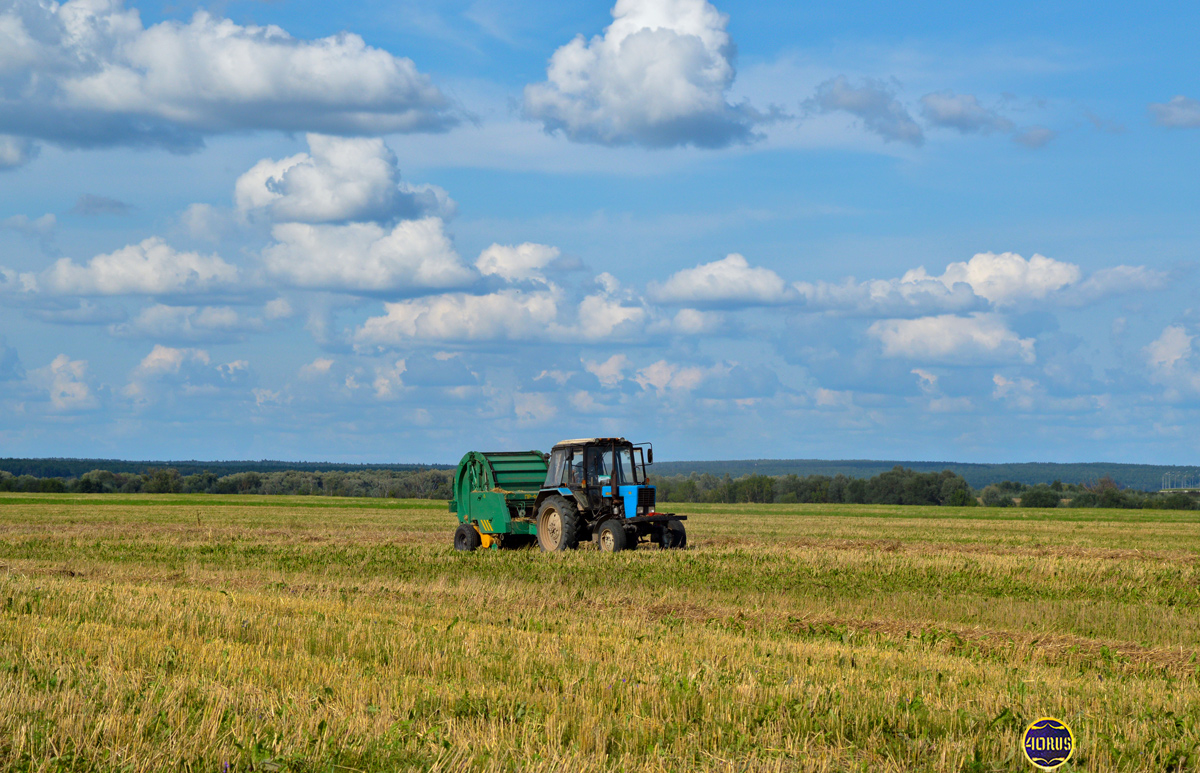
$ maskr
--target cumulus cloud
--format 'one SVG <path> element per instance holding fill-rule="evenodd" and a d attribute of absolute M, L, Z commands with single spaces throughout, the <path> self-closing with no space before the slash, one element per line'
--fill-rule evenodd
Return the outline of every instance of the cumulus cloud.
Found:
<path fill-rule="evenodd" d="M 1059 261 L 1037 254 L 1026 260 L 1017 253 L 978 253 L 968 261 L 951 263 L 941 276 L 929 276 L 923 267 L 907 272 L 902 281 L 937 280 L 949 289 L 960 283 L 970 286 L 975 294 L 998 306 L 1008 306 L 1032 299 L 1040 300 L 1065 287 L 1079 281 L 1083 274 L 1076 264 Z"/>
<path fill-rule="evenodd" d="M 0 134 L 0 171 L 16 168 L 25 165 L 37 155 L 37 147 L 33 142 L 26 138 L 16 136 Z"/>
<path fill-rule="evenodd" d="M 661 394 L 670 391 L 690 392 L 699 387 L 705 380 L 729 371 L 728 366 L 718 365 L 708 368 L 681 365 L 664 360 L 660 360 L 637 371 L 633 379 L 645 390 L 652 389 Z"/>
<path fill-rule="evenodd" d="M 546 82 L 525 86 L 524 115 L 542 122 L 548 132 L 561 131 L 571 140 L 609 145 L 636 144 L 651 147 L 666 147 L 689 144 L 704 147 L 719 147 L 754 140 L 753 125 L 764 118 L 746 105 L 730 105 L 725 97 L 735 77 L 733 42 L 726 31 L 727 17 L 704 0 L 618 0 L 612 11 L 613 23 L 589 41 L 580 35 L 554 53 L 548 65 Z"/>
<path fill-rule="evenodd" d="M 1195 349 L 1193 345 L 1196 336 L 1180 324 L 1172 324 L 1163 329 L 1158 338 L 1143 348 L 1142 353 L 1149 368 L 1149 377 L 1152 382 L 1164 386 L 1167 400 L 1177 400 L 1183 395 L 1193 396 L 1200 392 L 1200 371 L 1196 366 Z"/>
<path fill-rule="evenodd" d="M 262 214 L 277 222 L 332 223 L 355 221 L 389 221 L 399 218 L 412 218 L 431 214 L 446 216 L 453 213 L 454 203 L 444 190 L 432 185 L 414 186 L 402 183 L 396 157 L 380 138 L 342 138 L 309 133 L 307 137 L 309 151 L 278 160 L 264 158 L 239 177 L 235 185 L 235 200 L 239 211 L 248 214 Z"/>
<path fill-rule="evenodd" d="M 769 269 L 750 266 L 742 255 L 734 253 L 723 259 L 677 272 L 660 286 L 655 285 L 650 288 L 651 297 L 660 302 L 674 304 L 703 304 L 736 306 L 769 305 L 787 302 L 793 296 L 784 280 Z"/>
<path fill-rule="evenodd" d="M 615 354 L 602 362 L 598 361 L 582 360 L 586 371 L 596 376 L 602 386 L 609 388 L 617 386 L 624 378 L 624 371 L 631 365 L 627 356 L 623 354 Z"/>
<path fill-rule="evenodd" d="M 922 114 L 930 124 L 941 127 L 954 129 L 962 133 L 986 133 L 997 132 L 1006 133 L 1014 130 L 1014 123 L 980 104 L 977 98 L 970 94 L 957 94 L 951 90 L 929 93 L 921 98 Z"/>
<path fill-rule="evenodd" d="M 948 284 L 910 272 L 901 279 L 858 281 L 850 278 L 839 284 L 821 281 L 813 283 L 799 282 L 793 285 L 808 311 L 827 311 L 854 316 L 897 317 L 920 316 L 949 312 L 965 312 L 981 309 L 986 306 L 986 301 L 975 294 L 970 285 L 963 283 Z"/>
<path fill-rule="evenodd" d="M 37 239 L 45 250 L 49 251 L 53 242 L 58 219 L 51 212 L 36 218 L 31 218 L 23 214 L 11 216 L 0 222 L 0 227 L 15 231 L 31 238 Z"/>
<path fill-rule="evenodd" d="M 876 321 L 868 329 L 868 334 L 880 341 L 885 356 L 954 364 L 982 362 L 1017 361 L 1032 363 L 1035 359 L 1034 340 L 1020 337 L 1009 328 L 1002 316 L 993 313 L 977 312 L 967 316 L 941 315 L 908 320 L 892 319 Z"/>
<path fill-rule="evenodd" d="M 239 281 L 239 270 L 217 256 L 175 250 L 159 238 L 153 237 L 134 245 L 129 245 L 112 253 L 99 255 L 82 265 L 66 258 L 57 261 L 37 278 L 36 286 L 49 293 L 77 295 L 158 295 L 203 292 L 234 287 Z"/>
<path fill-rule="evenodd" d="M 208 133 L 261 129 L 356 134 L 442 130 L 457 122 L 452 104 L 411 61 L 366 45 L 360 36 L 344 33 L 313 41 L 298 40 L 277 26 L 243 26 L 199 10 L 187 24 L 170 20 L 145 28 L 136 9 L 126 9 L 121 0 L 72 0 L 61 4 L 17 0 L 0 14 L 0 37 L 5 42 L 0 57 L 0 133 L 76 146 L 153 143 L 177 150 L 195 149 Z"/>
<path fill-rule="evenodd" d="M 67 412 L 87 410 L 97 407 L 98 402 L 87 380 L 87 360 L 72 360 L 65 354 L 60 354 L 48 365 L 30 372 L 29 380 L 32 385 L 46 392 L 53 410 L 60 412 Z"/>
<path fill-rule="evenodd" d="M 179 373 L 185 363 L 195 363 L 206 365 L 210 364 L 210 357 L 207 351 L 201 349 L 187 348 L 173 348 L 156 344 L 149 354 L 144 358 L 135 369 L 133 375 L 137 378 L 150 378 Z"/>
<path fill-rule="evenodd" d="M 275 242 L 262 251 L 263 265 L 272 276 L 293 286 L 308 289 L 360 292 L 405 292 L 466 286 L 477 277 L 460 259 L 444 231 L 444 223 L 440 218 L 429 217 L 416 220 L 401 221 L 389 229 L 375 223 L 351 223 L 344 225 L 313 225 L 301 223 L 284 223 L 275 225 L 272 232 Z"/>
<path fill-rule="evenodd" d="M 867 79 L 857 88 L 842 74 L 819 85 L 814 96 L 804 102 L 803 106 L 808 113 L 846 112 L 859 118 L 867 130 L 881 137 L 886 141 L 896 141 L 918 146 L 924 144 L 924 133 L 903 104 L 896 97 L 896 90 L 881 80 Z"/>
<path fill-rule="evenodd" d="M 1178 94 L 1166 103 L 1151 103 L 1148 107 L 1150 113 L 1156 123 L 1161 126 L 1171 128 L 1200 128 L 1200 101 Z"/>
<path fill-rule="evenodd" d="M 545 280 L 543 270 L 558 258 L 560 253 L 557 247 L 532 243 L 524 243 L 516 246 L 494 244 L 484 250 L 475 263 L 477 270 L 485 276 L 496 276 L 508 282 L 526 280 Z"/>
<path fill-rule="evenodd" d="M 243 385 L 251 372 L 248 361 L 240 360 L 214 365 L 208 351 L 195 348 L 177 348 L 156 344 L 151 351 L 131 372 L 129 382 L 122 390 L 122 394 L 136 403 L 146 404 L 152 401 L 156 392 L 160 393 L 168 389 L 178 389 L 179 394 L 186 396 L 216 395 L 224 387 Z"/>
<path fill-rule="evenodd" d="M 416 340 L 439 341 L 475 341 L 505 339 L 515 340 L 539 337 L 558 314 L 558 303 L 554 294 L 549 291 L 526 293 L 515 290 L 505 290 L 494 294 L 478 296 L 462 294 L 450 294 L 385 304 L 385 315 L 368 319 L 356 333 L 354 341 L 361 346 L 388 346 Z"/>
<path fill-rule="evenodd" d="M 334 360 L 326 358 L 317 358 L 313 362 L 303 365 L 299 370 L 299 376 L 303 379 L 308 380 L 312 380 L 329 374 L 334 363 Z"/>
<path fill-rule="evenodd" d="M 510 288 L 484 295 L 452 293 L 385 304 L 385 315 L 370 318 L 355 332 L 354 341 L 359 350 L 426 342 L 457 342 L 503 340 L 539 340 L 589 342 L 630 338 L 643 329 L 649 316 L 648 311 L 627 295 L 611 279 L 599 291 L 589 294 L 577 302 L 566 299 L 561 288 L 547 283 L 543 289 L 527 290 Z"/>
<path fill-rule="evenodd" d="M 262 321 L 256 318 L 243 316 L 231 307 L 220 307 L 172 306 L 157 304 L 141 310 L 131 321 L 110 326 L 110 332 L 119 337 L 160 339 L 190 341 L 221 341 L 239 337 L 241 333 L 263 329 Z"/>
<path fill-rule="evenodd" d="M 1129 293 L 1153 291 L 1165 288 L 1168 283 L 1168 276 L 1165 272 L 1143 266 L 1120 265 L 1099 270 L 1077 285 L 1067 289 L 1061 295 L 1064 302 L 1073 305 L 1085 305 L 1112 296 Z"/>

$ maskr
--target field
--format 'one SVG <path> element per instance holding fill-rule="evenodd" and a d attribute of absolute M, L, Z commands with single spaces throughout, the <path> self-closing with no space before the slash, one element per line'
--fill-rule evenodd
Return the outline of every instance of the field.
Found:
<path fill-rule="evenodd" d="M 689 550 L 547 555 L 533 550 L 456 553 L 450 547 L 454 521 L 441 502 L 266 497 L 5 495 L 0 504 L 0 769 L 72 771 L 319 771 L 470 770 L 1025 771 L 1018 740 L 1025 723 L 1049 714 L 1068 721 L 1078 737 L 1078 753 L 1064 771 L 1200 770 L 1200 514 L 1190 512 L 917 508 L 877 506 L 687 505 Z"/>

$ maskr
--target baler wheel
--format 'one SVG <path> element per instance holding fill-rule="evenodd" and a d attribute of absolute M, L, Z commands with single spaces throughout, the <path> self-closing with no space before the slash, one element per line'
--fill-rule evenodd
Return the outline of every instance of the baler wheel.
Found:
<path fill-rule="evenodd" d="M 670 549 L 682 549 L 687 547 L 687 541 L 685 527 L 681 521 L 670 521 L 664 526 L 662 540 L 662 547 Z"/>
<path fill-rule="evenodd" d="M 473 551 L 480 547 L 482 542 L 480 535 L 472 525 L 468 524 L 461 524 L 456 530 L 454 536 L 454 546 L 456 550 L 463 551 Z"/>
<path fill-rule="evenodd" d="M 623 525 L 617 519 L 607 519 L 598 526 L 598 547 L 603 552 L 618 552 L 626 549 L 628 540 Z"/>
<path fill-rule="evenodd" d="M 544 551 L 558 551 L 576 548 L 578 543 L 579 516 L 574 505 L 561 496 L 551 496 L 542 503 L 537 518 L 537 540 Z"/>

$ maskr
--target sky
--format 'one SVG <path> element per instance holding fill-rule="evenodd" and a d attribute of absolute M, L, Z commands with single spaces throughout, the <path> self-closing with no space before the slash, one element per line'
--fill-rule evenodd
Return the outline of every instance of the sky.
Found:
<path fill-rule="evenodd" d="M 1200 76 L 1194 42 L 1200 7 L 1161 3 L 802 3 L 660 0 L 551 4 L 504 0 L 331 3 L 0 0 L 0 456 L 453 463 L 469 450 L 546 449 L 562 437 L 616 435 L 654 443 L 660 459 L 801 458 L 1200 464 L 1200 263 Z"/>

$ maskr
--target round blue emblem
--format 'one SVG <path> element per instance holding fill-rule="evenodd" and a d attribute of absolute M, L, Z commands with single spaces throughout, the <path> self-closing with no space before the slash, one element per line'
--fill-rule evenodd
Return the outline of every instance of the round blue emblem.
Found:
<path fill-rule="evenodd" d="M 1075 739 L 1071 729 L 1063 722 L 1053 717 L 1043 717 L 1033 722 L 1026 728 L 1022 743 L 1023 752 L 1028 760 L 1035 766 L 1044 770 L 1053 770 L 1066 763 L 1072 755 L 1075 747 Z"/>

